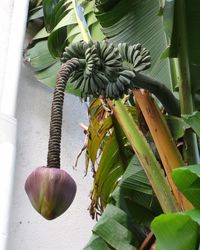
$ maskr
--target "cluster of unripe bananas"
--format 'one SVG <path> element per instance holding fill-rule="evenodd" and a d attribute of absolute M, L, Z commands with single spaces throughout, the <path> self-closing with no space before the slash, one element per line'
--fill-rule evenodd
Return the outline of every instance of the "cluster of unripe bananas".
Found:
<path fill-rule="evenodd" d="M 80 42 L 74 43 L 66 47 L 61 60 L 63 63 L 72 58 L 78 58 L 81 66 L 72 74 L 70 80 L 76 89 L 79 88 L 83 97 L 91 96 L 97 97 L 101 96 L 103 98 L 117 99 L 122 98 L 124 94 L 128 94 L 128 91 L 133 88 L 133 80 L 137 72 L 144 70 L 150 67 L 150 60 L 149 51 L 144 48 L 139 44 L 130 46 L 125 43 L 120 43 L 117 48 L 112 44 L 105 41 L 92 43 Z"/>

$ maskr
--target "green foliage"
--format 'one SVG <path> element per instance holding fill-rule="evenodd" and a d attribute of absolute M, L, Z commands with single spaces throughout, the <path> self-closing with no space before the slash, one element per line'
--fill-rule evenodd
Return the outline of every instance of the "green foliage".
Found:
<path fill-rule="evenodd" d="M 110 42 L 117 44 L 126 42 L 128 44 L 134 44 L 139 43 L 143 44 L 145 48 L 149 50 L 151 54 L 151 62 L 152 66 L 148 73 L 153 77 L 163 82 L 170 88 L 171 88 L 169 65 L 168 59 L 164 60 L 159 59 L 162 53 L 166 48 L 167 44 L 165 34 L 162 22 L 162 17 L 158 16 L 159 8 L 159 0 L 148 0 L 144 1 L 136 0 L 129 0 L 125 1 L 121 0 L 116 1 L 112 1 L 112 5 L 109 0 L 104 1 L 95 1 L 97 2 L 96 6 L 98 10 L 96 16 L 103 28 L 103 32 Z"/>
<path fill-rule="evenodd" d="M 109 204 L 107 205 L 103 214 L 93 229 L 93 235 L 84 250 L 95 249 L 112 249 L 111 247 L 121 250 L 124 249 L 136 249 L 145 238 L 147 228 L 155 216 L 161 213 L 161 210 L 155 197 L 152 191 L 152 189 L 144 172 L 135 156 L 134 156 L 130 162 L 122 178 L 118 183 L 113 193 L 111 194 Z"/>
<path fill-rule="evenodd" d="M 37 10 L 36 8 L 30 10 L 31 14 L 29 18 L 29 22 L 32 22 L 38 19 L 44 19 L 45 27 L 42 27 L 39 31 L 33 38 L 32 43 L 29 47 L 33 46 L 28 50 L 27 54 L 27 58 L 35 69 L 35 75 L 38 80 L 50 87 L 54 87 L 55 80 L 58 70 L 60 64 L 59 59 L 66 45 L 69 45 L 70 43 L 77 42 L 82 40 L 81 33 L 78 24 L 76 13 L 77 10 L 73 7 L 73 1 L 69 0 L 57 0 L 53 1 L 45 0 L 42 6 L 43 12 L 40 5 Z M 102 40 L 104 36 L 103 35 L 100 29 L 100 26 L 94 14 L 94 7 L 92 1 L 78 1 L 84 11 L 84 15 L 83 16 L 88 26 L 88 30 L 91 34 L 93 40 Z M 66 92 L 74 94 L 80 96 L 80 91 L 75 90 L 71 85 L 66 87 Z"/>
<path fill-rule="evenodd" d="M 174 170 L 172 175 L 174 180 L 176 184 L 179 189 L 185 196 L 196 208 L 200 208 L 200 202 L 199 198 L 200 194 L 200 165 L 191 165 L 193 166 L 182 167 L 175 170 Z"/>
<path fill-rule="evenodd" d="M 90 160 L 92 164 L 94 173 L 94 181 L 93 188 L 91 194 L 91 200 L 90 213 L 93 218 L 102 212 L 108 201 L 109 196 L 116 186 L 119 178 L 122 176 L 132 155 L 132 152 L 126 138 L 118 124 L 113 115 L 109 113 L 98 99 L 95 99 L 90 105 L 89 109 L 90 123 L 88 130 L 88 137 L 87 155 L 88 160 Z M 85 169 L 88 170 L 88 164 Z"/>
<path fill-rule="evenodd" d="M 152 230 L 154 233 L 156 237 L 157 241 L 157 245 L 156 249 L 161 250 L 193 250 L 197 249 L 197 245 L 199 240 L 199 227 L 197 223 L 193 220 L 192 221 L 191 217 L 183 213 L 178 213 L 176 214 L 171 214 L 161 215 L 156 218 L 153 222 L 151 226 Z M 200 217 L 200 214 L 197 215 Z"/>
<path fill-rule="evenodd" d="M 48 48 L 47 43 L 46 41 L 39 41 L 35 46 L 28 50 L 28 54 L 27 55 L 30 59 L 31 64 L 35 69 L 39 71 L 43 69 L 47 68 L 57 62 L 58 60 L 52 57 L 49 52 Z"/>
<path fill-rule="evenodd" d="M 174 1 L 166 1 L 166 6 L 164 10 L 164 18 L 165 24 L 167 28 L 167 34 L 170 41 L 170 57 L 177 57 L 183 47 L 188 51 L 189 74 L 190 74 L 192 91 L 193 93 L 197 93 L 200 89 L 199 81 L 198 80 L 200 76 L 199 66 L 200 64 L 200 50 L 199 46 L 200 40 L 200 33 L 198 32 L 200 24 L 200 20 L 199 16 L 200 10 L 200 2 L 195 0 L 187 0 L 183 1 L 177 0 L 178 1 L 172 0 Z M 182 30 L 180 27 L 180 23 L 179 19 L 180 15 L 180 11 L 184 16 L 184 20 L 182 20 L 182 24 L 187 32 L 186 34 L 181 34 Z M 180 9 L 179 3 L 184 5 L 183 9 Z M 183 36 L 186 38 L 183 40 Z"/>
<path fill-rule="evenodd" d="M 198 248 L 200 237 L 199 239 L 200 212 L 199 208 L 200 206 L 199 198 L 200 194 L 200 165 L 191 165 L 193 166 L 181 167 L 174 170 L 172 176 L 179 190 L 180 190 L 196 209 L 191 210 L 184 212 L 173 214 L 160 215 L 154 219 L 151 225 L 152 230 L 156 236 L 157 242 L 157 249 L 162 250 L 168 249 L 181 250 L 194 250 Z"/>
<path fill-rule="evenodd" d="M 29 7 L 32 11 L 32 9 L 36 9 L 37 7 L 41 5 L 42 1 L 43 0 L 30 0 L 29 5 Z"/>
<path fill-rule="evenodd" d="M 171 88 L 172 68 L 167 57 L 175 57 L 182 53 L 181 49 L 185 47 L 187 56 L 181 60 L 187 62 L 185 71 L 190 73 L 192 94 L 195 99 L 196 109 L 199 105 L 200 52 L 199 46 L 200 42 L 199 23 L 200 4 L 197 0 L 173 1 L 165 1 L 165 6 L 160 7 L 160 0 L 131 0 L 77 1 L 83 7 L 82 11 L 76 1 L 66 0 L 43 1 L 43 2 L 44 12 L 41 6 L 41 1 L 32 1 L 33 5 L 29 15 L 29 21 L 44 20 L 45 26 L 36 34 L 28 51 L 30 61 L 35 70 L 36 77 L 46 85 L 54 88 L 55 78 L 60 66 L 59 58 L 63 52 L 65 47 L 82 40 L 85 32 L 94 41 L 100 41 L 105 38 L 116 46 L 120 43 L 129 45 L 141 43 L 151 52 L 152 66 L 147 73 L 165 83 L 166 87 Z M 146 237 L 153 219 L 162 212 L 146 176 L 135 157 L 125 136 L 114 116 L 108 109 L 106 102 L 102 104 L 101 100 L 94 100 L 89 108 L 90 122 L 88 133 L 88 144 L 86 158 L 86 171 L 91 160 L 94 173 L 94 183 L 91 198 L 90 212 L 93 218 L 105 211 L 93 230 L 93 235 L 85 250 L 112 249 L 137 249 Z M 194 209 L 187 212 L 162 215 L 156 218 L 152 224 L 152 229 L 155 234 L 158 250 L 190 250 L 197 249 L 199 237 L 200 210 Z M 190 201 L 196 208 L 200 206 L 199 198 L 200 192 L 200 165 L 178 168 L 173 173 L 174 180 L 178 188 Z M 199 137 L 200 133 L 200 116 L 198 111 L 191 115 L 181 117 L 167 117 L 168 123 L 174 138 L 179 141 L 187 131 L 193 130 Z M 183 26 L 185 33 L 180 27 L 179 12 L 183 13 L 183 9 L 178 9 L 181 3 L 185 3 Z M 81 96 L 80 91 L 76 89 L 69 83 L 66 91 Z M 135 109 L 131 106 L 126 107 L 129 112 L 137 121 Z M 130 58 L 122 66 L 129 66 Z M 175 87 L 180 86 L 176 80 Z"/>
<path fill-rule="evenodd" d="M 109 205 L 108 205 L 99 222 L 97 223 L 93 229 L 93 233 L 94 233 L 91 239 L 87 245 L 84 249 L 85 250 L 94 250 L 99 249 L 103 250 L 112 249 L 120 250 L 124 249 L 131 250 L 136 250 L 136 248 L 131 245 L 132 237 L 131 231 L 129 230 L 127 226 L 128 222 L 128 217 L 126 213 L 117 207 L 111 204 Z"/>
<path fill-rule="evenodd" d="M 183 118 L 186 123 L 189 124 L 194 131 L 198 136 L 199 138 L 200 136 L 200 112 L 198 111 L 195 112 L 191 115 L 183 115 Z"/>
<path fill-rule="evenodd" d="M 166 120 L 171 132 L 174 139 L 177 140 L 183 137 L 185 133 L 186 130 L 190 128 L 190 125 L 186 123 L 183 119 L 183 118 L 172 116 L 166 116 Z"/>
<path fill-rule="evenodd" d="M 62 19 L 66 15 L 65 12 L 67 11 L 70 4 L 70 1 L 60 0 L 43 0 L 44 19 L 45 23 L 45 27 L 47 31 L 47 32 L 51 32 Z"/>

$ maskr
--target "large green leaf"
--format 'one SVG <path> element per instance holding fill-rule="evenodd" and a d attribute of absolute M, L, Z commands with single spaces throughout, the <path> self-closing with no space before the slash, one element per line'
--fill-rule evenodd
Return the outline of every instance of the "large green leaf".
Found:
<path fill-rule="evenodd" d="M 97 5 L 98 10 L 97 17 L 103 27 L 103 31 L 106 37 L 112 42 L 116 44 L 122 42 L 126 42 L 129 44 L 141 43 L 143 45 L 150 51 L 152 60 L 152 66 L 149 72 L 150 75 L 160 80 L 165 83 L 169 88 L 171 83 L 168 59 L 164 60 L 159 59 L 162 53 L 166 48 L 167 44 L 164 29 L 162 21 L 162 17 L 158 16 L 159 8 L 159 0 L 147 0 L 143 1 L 137 0 L 131 0 L 123 1 L 125 0 L 116 1 L 110 6 L 110 1 L 106 1 L 98 1 L 105 4 Z"/>
<path fill-rule="evenodd" d="M 29 11 L 31 12 L 33 10 L 37 9 L 38 6 L 39 8 L 40 4 L 41 6 L 42 0 L 30 0 L 29 3 Z"/>
<path fill-rule="evenodd" d="M 200 194 L 200 165 L 190 165 L 192 166 L 183 167 L 173 170 L 172 176 L 174 181 L 178 188 L 185 196 L 196 208 L 200 208 L 200 198 L 199 200 Z"/>
<path fill-rule="evenodd" d="M 95 226 L 93 230 L 94 235 L 90 241 L 84 249 L 84 250 L 88 250 L 90 249 L 94 250 L 98 249 L 105 250 L 103 249 L 108 249 L 125 250 L 123 249 L 132 250 L 136 250 L 136 249 L 132 244 L 131 246 L 132 237 L 133 237 L 130 230 L 129 232 L 128 225 L 128 217 L 125 212 L 115 206 L 114 206 L 110 204 L 107 207 L 100 220 Z M 102 240 L 106 243 L 107 244 L 103 244 Z M 98 243 L 97 241 L 98 238 Z M 93 247 L 95 246 L 96 248 Z"/>
<path fill-rule="evenodd" d="M 67 44 L 67 40 L 66 36 L 67 32 L 67 28 L 65 26 L 59 29 L 55 32 L 52 33 L 48 38 L 48 47 L 49 51 L 53 57 L 57 58 L 61 57 L 62 54 Z"/>
<path fill-rule="evenodd" d="M 46 0 L 43 3 L 45 26 L 33 37 L 34 45 L 32 48 L 28 50 L 28 54 L 31 65 L 36 69 L 35 74 L 36 78 L 40 81 L 48 86 L 53 87 L 55 86 L 56 75 L 58 71 L 59 59 L 64 49 L 64 47 L 70 43 L 79 41 L 83 39 L 78 23 L 76 12 L 72 3 L 72 0 L 56 0 L 52 1 Z M 101 33 L 101 28 L 94 14 L 94 4 L 90 1 L 83 1 L 81 0 L 77 2 L 81 5 L 81 11 L 83 8 L 83 14 L 82 18 L 85 19 L 86 23 L 87 24 L 93 40 L 102 40 L 104 36 L 102 32 Z M 69 93 L 80 96 L 80 91 L 74 89 L 71 84 L 68 84 L 66 90 Z M 39 10 L 31 11 L 32 15 L 30 21 L 36 18 L 40 18 L 43 16 L 40 8 Z"/>
<path fill-rule="evenodd" d="M 200 214 L 200 210 L 198 209 L 191 210 L 174 214 L 167 214 L 156 217 L 153 221 L 151 225 L 152 230 L 156 236 L 157 244 L 157 248 L 155 249 L 161 250 L 165 250 L 169 249 L 176 250 L 193 250 L 198 249 L 199 241 L 199 236 Z"/>
<path fill-rule="evenodd" d="M 87 245 L 84 249 L 85 250 L 110 250 L 109 246 L 108 245 L 102 238 L 94 234 L 93 235 Z"/>
<path fill-rule="evenodd" d="M 32 65 L 35 69 L 35 75 L 37 79 L 46 85 L 51 88 L 55 88 L 56 78 L 57 74 L 61 65 L 59 60 L 52 57 L 49 52 L 47 45 L 47 41 L 39 41 L 33 48 L 29 49 L 27 56 L 28 56 L 30 61 Z M 75 89 L 72 83 L 68 83 L 66 87 L 66 92 L 77 96 L 80 96 L 81 94 L 79 90 Z"/>
<path fill-rule="evenodd" d="M 184 212 L 184 214 L 189 215 L 193 221 L 197 222 L 199 226 L 200 224 L 200 210 L 198 209 L 195 209 L 191 210 Z"/>
<path fill-rule="evenodd" d="M 145 194 L 151 195 L 153 194 L 152 191 L 151 186 L 145 174 L 136 157 L 133 157 L 128 167 L 119 183 L 119 186 L 124 189 L 134 190 L 135 191 Z"/>
<path fill-rule="evenodd" d="M 52 65 L 58 61 L 58 59 L 53 58 L 49 52 L 47 44 L 47 41 L 39 41 L 35 46 L 28 50 L 27 55 L 29 59 L 32 66 L 33 67 L 38 71 L 39 71 L 43 69 L 47 68 Z"/>
<path fill-rule="evenodd" d="M 65 16 L 65 12 L 67 8 L 71 1 L 61 0 L 43 0 L 43 4 L 44 16 L 45 26 L 48 32 L 52 31 L 53 29 L 61 19 Z"/>
<path fill-rule="evenodd" d="M 181 67 L 181 71 L 176 66 L 175 75 L 177 75 L 176 80 L 177 81 L 176 86 L 180 85 L 183 93 L 187 89 L 186 93 L 190 96 L 190 90 L 195 104 L 195 110 L 199 110 L 200 106 L 200 87 L 199 83 L 200 71 L 199 69 L 200 65 L 200 33 L 198 32 L 200 24 L 200 19 L 199 15 L 200 9 L 200 2 L 196 0 L 173 0 L 169 1 L 165 1 L 164 16 L 164 21 L 166 29 L 166 33 L 168 37 L 169 45 L 169 56 L 174 58 L 178 57 Z M 180 81 L 182 78 L 183 86 Z M 183 99 L 186 101 L 187 97 Z M 187 108 L 190 105 L 186 105 Z M 193 111 L 191 109 L 190 113 Z M 173 78 L 173 72 L 172 75 Z"/>
<path fill-rule="evenodd" d="M 90 105 L 88 112 L 90 116 L 90 124 L 88 130 L 89 135 L 88 146 L 88 154 L 92 162 L 93 167 L 97 158 L 97 153 L 104 138 L 108 131 L 112 126 L 112 120 L 110 116 L 107 117 L 107 114 L 104 109 L 100 101 L 101 100 L 95 99 Z"/>
<path fill-rule="evenodd" d="M 184 136 L 186 129 L 189 129 L 190 127 L 190 126 L 186 121 L 185 122 L 183 118 L 172 116 L 166 116 L 166 120 L 170 130 L 174 139 L 176 140 Z"/>
<path fill-rule="evenodd" d="M 29 16 L 28 21 L 31 21 L 36 19 L 44 17 L 43 16 L 43 11 L 42 6 L 38 6 L 38 7 L 33 9 L 29 12 Z"/>
<path fill-rule="evenodd" d="M 199 228 L 198 224 L 194 221 L 192 220 L 190 216 L 185 214 L 178 213 L 176 214 L 171 214 L 161 215 L 154 219 L 151 226 L 152 230 L 154 233 L 156 237 L 157 250 L 193 250 L 197 249 L 199 238 Z"/>
<path fill-rule="evenodd" d="M 94 210 L 101 212 L 106 205 L 110 194 L 114 189 L 116 185 L 118 180 L 123 174 L 129 162 L 130 157 L 132 157 L 133 152 L 131 151 L 126 139 L 113 116 L 107 112 L 99 99 L 95 99 L 97 100 L 92 101 L 89 108 L 90 124 L 88 130 L 89 135 L 88 136 L 87 156 L 91 161 L 93 166 L 94 172 L 94 180 L 93 189 L 91 193 L 91 197 L 92 201 L 90 210 L 92 215 Z"/>
<path fill-rule="evenodd" d="M 195 112 L 191 115 L 184 115 L 183 118 L 187 124 L 189 124 L 196 134 L 200 137 L 200 112 L 197 111 Z"/>
<path fill-rule="evenodd" d="M 171 17 L 172 22 L 174 23 L 172 32 L 168 33 L 169 37 L 171 40 L 171 47 L 170 45 L 171 53 L 171 57 L 177 57 L 181 50 L 187 51 L 188 55 L 187 59 L 189 64 L 189 68 L 187 69 L 189 72 L 192 90 L 194 93 L 200 90 L 199 80 L 200 76 L 200 69 L 199 71 L 200 63 L 200 34 L 199 30 L 200 22 L 200 15 L 199 17 L 200 9 L 200 2 L 197 0 L 186 0 L 182 1 L 178 0 L 172 0 L 170 4 L 171 6 L 171 13 L 173 10 L 173 5 L 175 6 L 174 13 Z M 180 14 L 179 16 L 180 10 L 182 13 L 182 17 L 184 17 L 181 25 L 179 20 Z M 185 34 L 182 34 L 182 30 L 180 25 L 184 26 Z M 170 1 L 166 1 L 168 6 Z M 180 9 L 180 6 L 184 7 Z M 173 16 L 175 17 L 173 21 Z M 183 38 L 184 35 L 184 40 Z"/>
<path fill-rule="evenodd" d="M 130 216 L 133 220 L 137 224 L 149 226 L 154 217 L 162 212 L 162 211 L 154 194 L 150 184 L 146 175 L 135 155 L 130 162 L 123 176 L 118 185 L 119 189 L 116 189 L 114 193 L 110 197 L 114 200 L 114 204 L 125 210 Z"/>
<path fill-rule="evenodd" d="M 94 40 L 99 40 L 104 39 L 99 25 L 96 26 L 97 20 L 94 14 L 94 7 L 92 2 L 82 1 L 76 1 L 68 0 L 66 5 L 66 9 L 57 9 L 50 15 L 51 19 L 55 24 L 52 29 L 48 39 L 48 46 L 51 54 L 56 57 L 60 57 L 64 47 L 68 44 L 73 42 L 77 42 L 84 39 L 84 33 L 82 29 L 86 29 L 86 32 L 94 38 Z M 63 33 L 62 29 L 66 29 L 68 31 Z M 61 5 L 62 0 L 57 3 Z M 62 18 L 60 18 L 61 11 L 62 13 Z M 59 16 L 59 19 L 56 19 L 56 16 Z M 94 32 L 94 37 L 92 36 Z M 59 37 L 62 36 L 62 39 Z M 45 10 L 45 5 L 44 8 Z"/>
<path fill-rule="evenodd" d="M 95 175 L 94 184 L 94 188 L 93 190 L 96 195 L 100 197 L 100 200 L 101 204 L 105 206 L 105 205 L 110 194 L 114 189 L 116 182 L 121 175 L 123 174 L 124 170 L 124 165 L 122 160 L 120 157 L 119 149 L 119 145 L 117 144 L 115 132 L 112 133 L 112 134 L 105 143 L 105 148 L 104 146 L 103 151 L 100 162 L 99 162 L 97 171 Z"/>
<path fill-rule="evenodd" d="M 114 191 L 110 196 L 109 203 L 106 207 L 101 217 L 93 229 L 93 234 L 90 241 L 84 249 L 84 250 L 95 249 L 111 249 L 108 247 L 112 245 L 112 249 L 136 249 L 132 246 L 138 247 L 146 236 L 147 229 L 154 218 L 162 212 L 156 200 L 148 180 L 135 155 L 134 156 Z M 130 245 L 130 239 L 132 239 L 131 241 L 134 246 Z"/>
<path fill-rule="evenodd" d="M 163 14 L 162 12 L 164 19 L 164 26 L 166 34 L 168 39 L 170 40 L 172 35 L 174 22 L 174 9 L 175 1 L 173 0 L 171 1 L 165 1 L 164 7 L 162 6 L 163 10 L 162 8 Z"/>

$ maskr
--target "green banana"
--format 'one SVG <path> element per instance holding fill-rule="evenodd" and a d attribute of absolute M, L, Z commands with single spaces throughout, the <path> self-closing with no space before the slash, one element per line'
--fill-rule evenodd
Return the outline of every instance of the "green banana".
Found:
<path fill-rule="evenodd" d="M 93 95 L 97 94 L 98 90 L 98 88 L 94 81 L 94 80 L 91 76 L 90 81 L 90 87 Z"/>
<path fill-rule="evenodd" d="M 131 80 L 135 77 L 135 73 L 131 71 L 127 70 L 123 70 L 125 71 L 121 71 L 119 74 Z"/>
<path fill-rule="evenodd" d="M 93 76 L 93 80 L 98 87 L 100 89 L 104 88 L 104 84 L 102 80 L 99 78 L 98 78 L 97 74 L 93 74 L 92 78 Z"/>
<path fill-rule="evenodd" d="M 146 62 L 150 62 L 150 55 L 146 56 L 141 58 L 143 59 L 141 61 L 145 63 Z"/>
<path fill-rule="evenodd" d="M 139 43 L 135 45 L 135 50 L 139 50 L 140 51 L 142 47 L 143 46 Z"/>
<path fill-rule="evenodd" d="M 134 67 L 138 66 L 138 64 L 140 64 L 142 57 L 143 56 L 139 55 L 138 56 L 133 63 Z"/>
<path fill-rule="evenodd" d="M 75 89 L 79 88 L 81 84 L 84 80 L 83 76 L 81 77 L 74 83 L 74 87 Z"/>
<path fill-rule="evenodd" d="M 144 58 L 145 57 L 150 55 L 149 51 L 147 49 L 143 48 L 142 47 L 141 54 Z"/>
<path fill-rule="evenodd" d="M 78 71 L 80 72 L 74 72 L 73 76 L 72 74 L 71 76 L 71 80 L 70 78 L 71 82 L 73 82 L 79 79 L 79 76 L 80 78 L 83 74 L 83 71 Z"/>
<path fill-rule="evenodd" d="M 119 80 L 123 85 L 127 86 L 130 86 L 130 79 L 127 78 L 122 75 L 119 76 Z"/>
<path fill-rule="evenodd" d="M 117 84 L 112 83 L 112 92 L 115 98 L 119 97 L 120 92 L 116 85 Z"/>
<path fill-rule="evenodd" d="M 102 58 L 104 58 L 105 59 L 109 54 L 113 52 L 114 48 L 115 47 L 111 44 L 107 44 L 109 45 L 107 47 L 102 54 Z"/>
<path fill-rule="evenodd" d="M 84 82 L 85 84 L 84 83 L 84 87 L 83 91 L 86 95 L 91 93 L 90 86 L 90 79 L 91 78 L 87 77 Z"/>
<path fill-rule="evenodd" d="M 102 41 L 100 45 L 100 54 L 101 58 L 104 58 L 104 55 L 106 50 L 109 45 L 109 43 L 105 41 Z"/>
<path fill-rule="evenodd" d="M 128 45 L 125 43 L 120 43 L 118 46 L 119 51 L 122 57 L 122 59 L 125 59 L 123 60 L 128 61 L 127 53 L 128 51 Z"/>
<path fill-rule="evenodd" d="M 150 61 L 149 63 L 144 63 L 137 65 L 139 66 L 134 67 L 135 72 L 138 72 L 148 69 L 151 65 Z"/>
<path fill-rule="evenodd" d="M 105 60 L 105 62 L 115 59 L 115 61 L 118 55 L 118 53 L 116 52 L 118 52 L 116 48 L 114 48 L 112 52 L 108 54 L 107 55 L 104 60 Z"/>
<path fill-rule="evenodd" d="M 133 65 L 136 59 L 140 54 L 140 51 L 138 50 L 137 49 L 133 55 L 131 62 Z"/>
<path fill-rule="evenodd" d="M 118 80 L 120 79 L 117 79 L 116 84 L 117 88 L 122 92 L 124 92 L 125 88 L 123 84 Z"/>
<path fill-rule="evenodd" d="M 128 49 L 127 54 L 128 52 L 127 58 L 128 56 L 128 62 L 132 63 L 130 62 L 132 62 L 132 58 L 135 52 L 135 50 L 134 46 L 129 46 Z"/>

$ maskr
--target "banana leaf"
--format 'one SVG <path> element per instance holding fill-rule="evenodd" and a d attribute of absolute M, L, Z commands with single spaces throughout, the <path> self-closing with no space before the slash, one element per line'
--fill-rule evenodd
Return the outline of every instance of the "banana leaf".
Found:
<path fill-rule="evenodd" d="M 147 0 L 143 1 L 137 0 L 129 0 L 125 1 L 121 0 L 117 1 L 113 1 L 113 3 L 111 6 L 110 0 L 104 1 L 97 1 L 96 6 L 98 10 L 96 16 L 103 28 L 103 32 L 110 42 L 117 44 L 121 42 L 125 42 L 129 44 L 141 43 L 145 47 L 150 51 L 151 59 L 152 66 L 148 72 L 148 74 L 164 83 L 167 87 L 171 88 L 171 79 L 170 74 L 169 59 L 161 60 L 161 55 L 167 46 L 167 42 L 163 24 L 162 17 L 158 15 L 160 7 L 160 0 Z"/>
<path fill-rule="evenodd" d="M 197 223 L 188 215 L 183 213 L 179 213 L 175 214 L 171 214 L 161 215 L 156 218 L 152 223 L 151 227 L 156 237 L 156 242 L 157 246 L 156 249 L 161 250 L 193 250 L 198 249 L 199 233 L 199 227 Z M 200 212 L 197 217 L 200 218 Z"/>
<path fill-rule="evenodd" d="M 196 165 L 192 165 L 185 167 L 178 168 L 173 171 L 172 176 L 174 181 L 178 188 L 193 205 L 194 207 L 199 208 L 200 208 L 200 198 L 199 200 L 200 194 L 200 165 L 198 164 Z"/>
<path fill-rule="evenodd" d="M 95 216 L 93 213 L 95 210 L 101 214 L 108 201 L 109 196 L 117 185 L 118 180 L 123 174 L 133 154 L 129 144 L 128 145 L 125 137 L 113 116 L 113 115 L 108 112 L 99 99 L 94 99 L 96 100 L 92 101 L 88 110 L 89 112 L 90 121 L 88 129 L 88 142 L 86 158 L 88 159 L 86 167 L 86 172 L 88 168 L 89 161 L 91 161 L 93 167 L 94 175 L 94 181 L 92 190 L 91 195 L 91 203 L 90 212 L 93 218 Z"/>
<path fill-rule="evenodd" d="M 77 10 L 74 8 L 72 0 L 56 0 L 52 1 L 46 0 L 43 3 L 44 21 L 45 25 L 33 38 L 32 43 L 27 53 L 27 59 L 31 64 L 35 70 L 35 75 L 37 79 L 48 86 L 54 86 L 54 82 L 56 75 L 58 71 L 59 59 L 64 49 L 68 44 L 82 40 L 82 36 L 78 24 L 76 13 Z M 92 38 L 94 41 L 98 40 L 102 40 L 104 37 L 99 24 L 95 16 L 94 11 L 94 4 L 90 1 L 78 1 L 79 4 L 81 4 L 81 9 L 83 9 L 83 17 L 87 25 Z M 74 90 L 72 85 L 70 84 L 66 87 L 66 92 L 79 96 L 81 96 L 80 91 Z M 35 12 L 31 11 L 36 14 L 31 17 L 30 22 L 37 17 L 41 19 L 43 15 L 40 8 L 39 12 Z"/>
<path fill-rule="evenodd" d="M 99 220 L 93 229 L 93 234 L 90 240 L 84 250 L 95 249 L 136 249 L 146 237 L 150 224 L 154 218 L 162 212 L 154 195 L 152 189 L 144 172 L 135 156 L 134 155 L 122 177 L 119 181 L 113 193 L 110 195 L 109 202 Z"/>
<path fill-rule="evenodd" d="M 191 115 L 183 115 L 183 118 L 186 123 L 190 126 L 191 126 L 191 127 L 198 136 L 199 138 L 200 136 L 200 112 L 197 111 L 195 112 Z"/>

